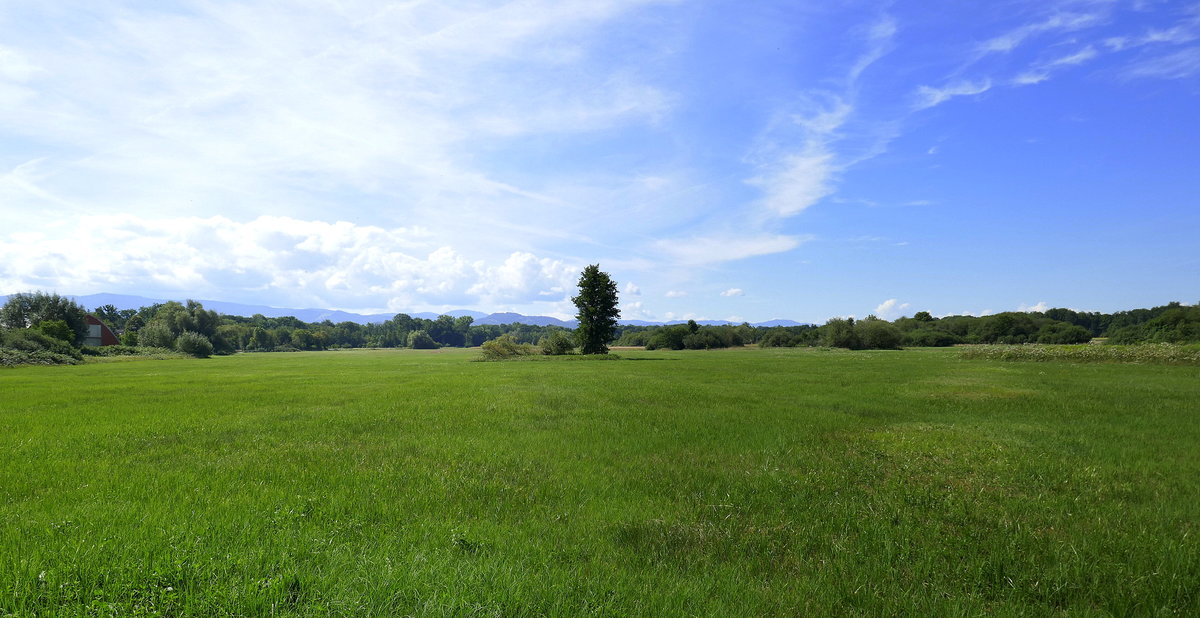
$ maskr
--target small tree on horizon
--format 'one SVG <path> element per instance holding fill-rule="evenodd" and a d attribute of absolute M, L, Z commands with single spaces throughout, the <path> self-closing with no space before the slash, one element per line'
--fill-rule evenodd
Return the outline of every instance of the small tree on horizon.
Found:
<path fill-rule="evenodd" d="M 615 338 L 617 323 L 619 316 L 617 286 L 607 273 L 601 272 L 597 264 L 588 266 L 582 271 L 578 284 L 580 293 L 571 299 L 578 309 L 577 319 L 579 324 L 574 334 L 582 354 L 608 354 L 607 344 Z"/>

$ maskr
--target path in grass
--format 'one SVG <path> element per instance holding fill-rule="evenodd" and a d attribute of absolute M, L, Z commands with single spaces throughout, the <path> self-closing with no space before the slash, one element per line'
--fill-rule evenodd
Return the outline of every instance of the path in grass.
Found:
<path fill-rule="evenodd" d="M 1200 369 L 1193 367 L 963 361 L 952 351 L 863 352 L 749 349 L 707 352 L 620 352 L 625 359 L 611 363 L 558 358 L 496 363 L 469 362 L 477 352 L 368 351 L 249 355 L 203 360 L 165 360 L 0 370 L 0 615 L 161 613 L 171 615 L 387 615 L 406 614 L 551 615 L 1027 612 L 1200 613 Z"/>

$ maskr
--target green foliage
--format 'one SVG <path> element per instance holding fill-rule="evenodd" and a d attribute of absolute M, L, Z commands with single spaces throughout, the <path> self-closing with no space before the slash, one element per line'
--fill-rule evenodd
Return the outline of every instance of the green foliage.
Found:
<path fill-rule="evenodd" d="M 80 350 L 85 356 L 102 357 L 111 357 L 130 356 L 147 355 L 160 353 L 160 349 L 140 348 L 134 346 L 120 345 L 111 345 L 109 346 L 86 346 Z"/>
<path fill-rule="evenodd" d="M 37 323 L 33 328 L 38 331 L 47 336 L 64 342 L 70 344 L 75 340 L 76 334 L 65 321 L 57 320 L 47 320 Z"/>
<path fill-rule="evenodd" d="M 652 334 L 646 344 L 646 349 L 651 350 L 662 349 L 677 350 L 684 349 L 684 338 L 691 334 L 689 329 L 683 325 L 669 326 L 663 327 Z"/>
<path fill-rule="evenodd" d="M 82 360 L 72 355 L 61 354 L 42 349 L 33 351 L 4 347 L 0 347 L 0 367 L 12 367 L 24 365 L 73 365 L 80 364 Z"/>
<path fill-rule="evenodd" d="M 26 364 L 76 364 L 83 359 L 80 350 L 64 340 L 49 336 L 37 329 L 0 329 L 0 364 L 7 366 Z"/>
<path fill-rule="evenodd" d="M 861 341 L 853 318 L 835 318 L 829 320 L 822 328 L 821 345 L 828 347 L 835 347 L 851 349 L 860 349 L 864 346 Z"/>
<path fill-rule="evenodd" d="M 963 342 L 959 336 L 941 329 L 924 327 L 911 330 L 903 334 L 902 345 L 906 346 L 923 347 L 945 347 L 954 345 Z"/>
<path fill-rule="evenodd" d="M 863 348 L 870 349 L 899 349 L 904 336 L 897 327 L 886 321 L 871 316 L 857 323 L 854 327 L 858 341 Z"/>
<path fill-rule="evenodd" d="M 1179 343 L 1200 342 L 1200 306 L 1183 306 L 1176 303 L 1157 309 L 1157 315 L 1139 324 L 1133 324 L 1117 328 L 1109 334 L 1109 342 L 1115 344 L 1124 344 L 1145 342 L 1160 343 Z"/>
<path fill-rule="evenodd" d="M 533 355 L 540 352 L 534 345 L 518 343 L 511 335 L 505 334 L 495 339 L 484 342 L 481 346 L 481 352 L 483 360 L 501 360 Z"/>
<path fill-rule="evenodd" d="M 1063 322 L 1048 322 L 1040 327 L 1036 335 L 1036 342 L 1044 344 L 1069 344 L 1086 343 L 1092 339 L 1092 334 L 1083 327 Z"/>
<path fill-rule="evenodd" d="M 539 345 L 544 355 L 564 355 L 571 354 L 574 350 L 575 345 L 572 337 L 562 330 L 556 330 L 539 340 Z"/>
<path fill-rule="evenodd" d="M 175 340 L 174 348 L 185 354 L 199 358 L 207 358 L 213 354 L 213 344 L 208 338 L 203 335 L 189 330 L 184 330 Z"/>
<path fill-rule="evenodd" d="M 411 349 L 437 349 L 439 346 L 435 340 L 424 330 L 418 330 L 409 334 L 407 344 Z"/>
<path fill-rule="evenodd" d="M 98 318 L 105 323 L 116 333 L 122 333 L 126 328 L 131 318 L 137 314 L 137 310 L 129 309 L 118 310 L 113 304 L 107 304 L 96 308 L 92 313 Z"/>
<path fill-rule="evenodd" d="M 579 294 L 571 299 L 578 310 L 577 316 L 578 324 L 575 333 L 582 354 L 607 354 L 609 344 L 615 337 L 619 316 L 617 286 L 607 273 L 600 271 L 598 265 L 588 265 L 582 272 L 578 283 Z"/>
<path fill-rule="evenodd" d="M 173 332 L 170 326 L 166 322 L 157 320 L 151 322 L 137 331 L 137 344 L 143 346 L 172 349 L 179 334 Z"/>
<path fill-rule="evenodd" d="M 74 301 L 53 293 L 33 292 L 13 294 L 0 309 L 0 327 L 12 329 L 23 329 L 48 321 L 63 321 L 73 333 L 70 343 L 80 345 L 88 333 L 85 310 Z"/>
<path fill-rule="evenodd" d="M 633 330 L 627 329 L 623 331 L 614 344 L 617 346 L 629 347 L 646 346 L 655 331 L 638 327 L 638 330 Z"/>

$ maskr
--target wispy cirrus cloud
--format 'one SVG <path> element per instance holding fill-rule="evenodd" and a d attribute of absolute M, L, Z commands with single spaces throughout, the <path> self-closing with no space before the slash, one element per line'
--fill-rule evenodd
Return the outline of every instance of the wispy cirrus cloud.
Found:
<path fill-rule="evenodd" d="M 1200 46 L 1186 48 L 1164 55 L 1144 59 L 1135 62 L 1125 69 L 1122 75 L 1127 78 L 1185 79 L 1200 74 Z"/>
<path fill-rule="evenodd" d="M 921 110 L 937 106 L 955 97 L 971 96 L 981 94 L 992 88 L 992 82 L 988 78 L 977 81 L 960 81 L 941 87 L 922 86 L 917 89 L 914 109 Z"/>
<path fill-rule="evenodd" d="M 978 52 L 982 54 L 1011 52 L 1028 41 L 1040 35 L 1057 32 L 1069 32 L 1084 29 L 1102 24 L 1108 19 L 1110 2 L 1097 4 L 1095 11 L 1082 11 L 1060 10 L 1052 3 L 1045 5 L 1051 14 L 1036 21 L 1025 24 L 988 39 L 978 45 Z"/>
<path fill-rule="evenodd" d="M 695 266 L 732 261 L 787 251 L 796 248 L 812 237 L 806 236 L 771 234 L 752 235 L 701 236 L 686 238 L 664 239 L 653 243 L 656 249 L 671 259 L 674 263 L 689 266 Z"/>

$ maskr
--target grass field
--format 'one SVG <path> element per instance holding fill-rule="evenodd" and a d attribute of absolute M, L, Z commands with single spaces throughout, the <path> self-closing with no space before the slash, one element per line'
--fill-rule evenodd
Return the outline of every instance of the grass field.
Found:
<path fill-rule="evenodd" d="M 931 615 L 1200 615 L 1200 367 L 962 360 L 953 349 L 858 352 L 799 349 L 706 352 L 622 351 L 619 362 L 550 358 L 498 363 L 469 362 L 478 351 L 370 351 L 244 355 L 203 360 L 154 360 L 11 369 L 0 372 L 0 616 L 217 615 Z"/>

